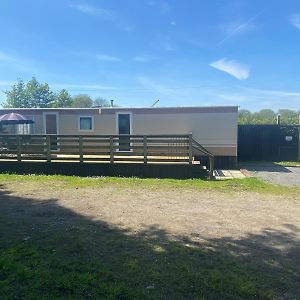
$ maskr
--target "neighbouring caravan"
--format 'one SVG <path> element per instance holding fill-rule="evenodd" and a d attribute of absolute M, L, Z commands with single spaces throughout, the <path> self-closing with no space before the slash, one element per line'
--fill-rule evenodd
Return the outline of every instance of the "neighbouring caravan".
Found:
<path fill-rule="evenodd" d="M 12 129 L 7 129 L 7 133 L 24 134 L 36 134 L 89 135 L 120 135 L 125 134 L 140 135 L 163 134 L 192 134 L 194 140 L 203 146 L 217 157 L 233 161 L 235 161 L 237 156 L 237 126 L 238 106 L 213 106 L 211 107 L 168 107 L 146 108 L 125 108 L 113 107 L 91 108 L 65 108 L 7 109 L 0 109 L 0 115 L 12 112 L 16 112 L 21 114 L 34 121 L 34 124 L 25 124 L 14 127 L 14 132 L 8 132 Z"/>

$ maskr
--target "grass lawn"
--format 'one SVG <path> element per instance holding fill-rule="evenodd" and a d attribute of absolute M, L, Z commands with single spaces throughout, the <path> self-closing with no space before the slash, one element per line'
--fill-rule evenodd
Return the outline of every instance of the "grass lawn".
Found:
<path fill-rule="evenodd" d="M 254 178 L 220 181 L 119 178 L 87 178 L 60 176 L 27 176 L 0 174 L 0 299 L 296 299 L 300 294 L 300 265 L 299 218 L 300 208 L 299 189 L 271 185 Z"/>
<path fill-rule="evenodd" d="M 280 165 L 283 166 L 300 166 L 300 161 L 282 161 L 280 162 L 275 162 L 275 163 Z"/>

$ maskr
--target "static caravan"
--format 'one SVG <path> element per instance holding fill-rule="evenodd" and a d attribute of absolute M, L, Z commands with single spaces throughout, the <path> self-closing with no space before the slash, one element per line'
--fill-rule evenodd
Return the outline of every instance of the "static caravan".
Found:
<path fill-rule="evenodd" d="M 24 124 L 14 127 L 14 132 L 10 132 L 8 127 L 6 133 L 23 134 L 86 135 L 183 135 L 187 134 L 192 135 L 193 139 L 213 154 L 216 158 L 234 162 L 237 156 L 237 124 L 238 106 L 216 106 L 214 107 L 179 107 L 133 108 L 105 107 L 97 108 L 57 108 L 49 109 L 45 108 L 27 109 L 0 109 L 0 115 L 12 112 L 18 113 L 34 121 L 34 124 Z"/>

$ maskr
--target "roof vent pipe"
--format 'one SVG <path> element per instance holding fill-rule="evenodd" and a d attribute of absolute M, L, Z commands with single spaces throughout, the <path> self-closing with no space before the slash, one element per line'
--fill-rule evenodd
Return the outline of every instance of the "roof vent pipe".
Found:
<path fill-rule="evenodd" d="M 111 107 L 115 106 L 114 105 L 114 100 L 110 100 L 111 104 Z"/>
<path fill-rule="evenodd" d="M 276 121 L 277 125 L 280 125 L 281 123 L 281 115 L 279 114 L 278 113 Z"/>

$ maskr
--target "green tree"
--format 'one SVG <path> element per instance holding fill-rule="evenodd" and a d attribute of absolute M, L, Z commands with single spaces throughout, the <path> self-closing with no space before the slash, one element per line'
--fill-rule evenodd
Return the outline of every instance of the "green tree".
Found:
<path fill-rule="evenodd" d="M 38 82 L 34 76 L 26 85 L 26 89 L 29 96 L 29 101 L 30 107 L 37 108 L 45 108 L 52 107 L 55 98 L 54 94 L 50 89 L 49 85 L 46 83 L 43 84 Z"/>
<path fill-rule="evenodd" d="M 279 113 L 281 116 L 281 124 L 294 125 L 300 124 L 299 123 L 299 118 L 300 112 L 298 111 L 291 110 L 287 109 L 280 109 L 276 114 L 273 110 L 269 109 L 264 109 L 258 112 L 256 112 L 252 113 L 251 111 L 242 109 L 243 110 L 239 110 L 238 117 L 238 123 L 241 124 L 276 124 L 276 118 Z"/>
<path fill-rule="evenodd" d="M 258 113 L 260 117 L 260 119 L 268 123 L 268 124 L 272 124 L 276 123 L 276 114 L 273 110 L 269 109 L 263 109 L 258 112 Z"/>
<path fill-rule="evenodd" d="M 88 108 L 93 106 L 93 102 L 90 96 L 86 94 L 81 94 L 74 96 L 72 99 L 72 103 L 71 107 L 76 108 Z"/>
<path fill-rule="evenodd" d="M 59 92 L 59 93 L 55 95 L 55 99 L 52 105 L 52 107 L 60 108 L 61 107 L 65 108 L 66 107 L 71 107 L 73 103 L 73 100 L 71 96 L 68 92 L 68 91 L 64 89 Z"/>
<path fill-rule="evenodd" d="M 275 124 L 276 122 L 276 115 L 274 111 L 270 109 L 263 109 L 258 112 L 254 112 L 252 115 L 252 123 L 255 124 Z"/>
<path fill-rule="evenodd" d="M 110 107 L 111 106 L 110 101 L 107 100 L 101 97 L 96 98 L 93 102 L 93 106 L 108 107 Z"/>
<path fill-rule="evenodd" d="M 251 111 L 245 109 L 241 109 L 240 111 L 239 109 L 238 118 L 238 123 L 241 124 L 251 124 L 252 120 L 252 115 Z"/>
<path fill-rule="evenodd" d="M 281 123 L 283 124 L 287 124 L 292 125 L 299 124 L 299 112 L 288 109 L 281 109 L 277 112 L 280 114 L 281 118 Z"/>
<path fill-rule="evenodd" d="M 18 80 L 17 84 L 13 85 L 11 90 L 5 92 L 7 97 L 4 105 L 5 107 L 28 108 L 43 108 L 52 107 L 53 102 L 55 98 L 53 93 L 50 89 L 47 83 L 43 84 L 38 82 L 34 76 L 25 86 L 23 80 Z"/>
<path fill-rule="evenodd" d="M 24 80 L 18 79 L 18 82 L 14 85 L 12 87 L 10 91 L 5 91 L 6 96 L 6 100 L 4 102 L 3 106 L 7 108 L 23 108 L 30 107 L 29 95 L 28 94 L 26 88 L 26 86 L 23 81 Z"/>

